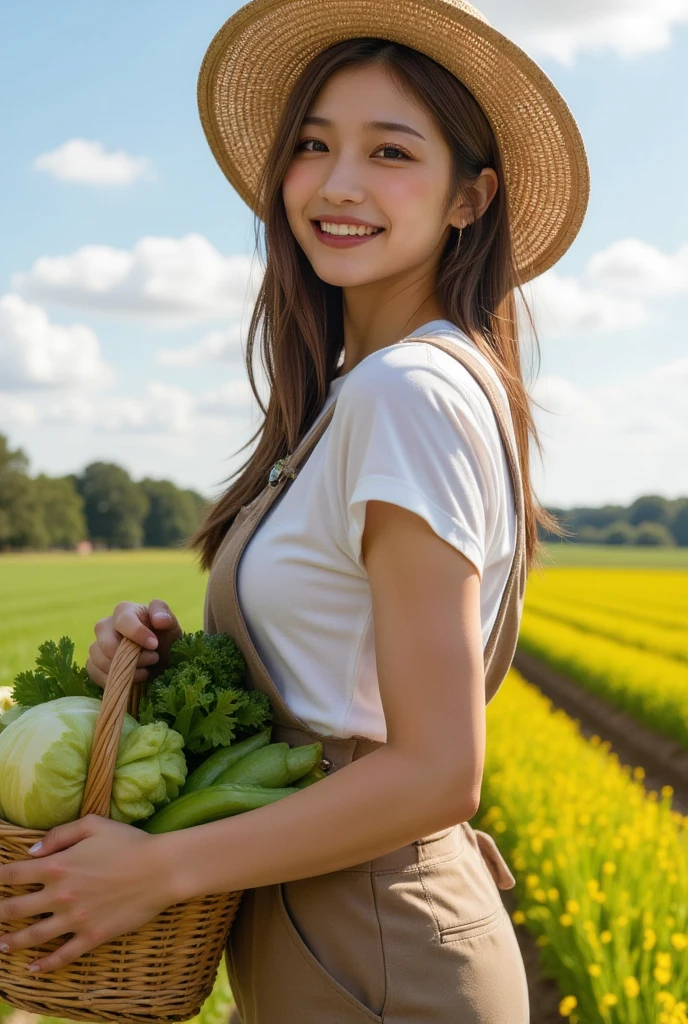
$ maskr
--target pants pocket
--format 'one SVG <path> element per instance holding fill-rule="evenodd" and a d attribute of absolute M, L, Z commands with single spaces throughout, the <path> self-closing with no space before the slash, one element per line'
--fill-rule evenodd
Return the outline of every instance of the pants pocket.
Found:
<path fill-rule="evenodd" d="M 370 875 L 362 872 L 338 872 L 276 885 L 276 899 L 285 930 L 311 976 L 303 979 L 307 992 L 316 976 L 329 990 L 329 998 L 347 1013 L 341 1020 L 363 1020 L 381 1023 L 383 1019 L 381 1015 L 385 998 L 385 973 L 382 946 Z M 334 1021 L 334 1005 L 325 1007 L 319 997 L 312 1009 L 313 1015 L 318 1009 L 323 1020 Z"/>
<path fill-rule="evenodd" d="M 473 836 L 466 832 L 461 842 L 459 833 L 454 847 L 442 852 L 439 843 L 436 855 L 429 847 L 430 856 L 426 855 L 425 848 L 420 853 L 418 870 L 426 898 L 436 924 L 438 940 L 442 943 L 479 934 L 497 926 L 506 912 L 502 903 L 496 883 Z"/>
<path fill-rule="evenodd" d="M 378 957 L 366 958 L 374 947 L 374 934 L 365 916 L 371 909 L 364 899 L 357 874 L 335 873 L 314 878 L 254 888 L 245 892 L 229 937 L 228 972 L 241 1024 L 357 1024 L 382 1024 L 382 1018 L 374 1009 L 381 985 L 384 999 L 384 968 L 380 975 L 381 949 L 378 938 Z M 370 875 L 360 874 L 361 883 L 366 878 L 370 888 Z M 360 929 L 365 923 L 367 932 Z"/>

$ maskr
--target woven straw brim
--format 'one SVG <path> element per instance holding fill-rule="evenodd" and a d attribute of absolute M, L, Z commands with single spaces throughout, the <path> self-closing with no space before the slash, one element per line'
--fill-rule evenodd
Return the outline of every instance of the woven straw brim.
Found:
<path fill-rule="evenodd" d="M 232 186 L 259 217 L 255 187 L 285 102 L 298 77 L 314 56 L 337 41 L 357 37 L 383 37 L 420 50 L 448 69 L 467 86 L 482 107 L 496 135 L 504 165 L 516 266 L 523 283 L 539 275 L 558 261 L 574 241 L 586 213 L 590 191 L 589 168 L 580 131 L 564 99 L 540 67 L 514 43 L 491 26 L 475 8 L 461 0 L 253 0 L 228 19 L 214 37 L 203 59 L 198 82 L 198 103 L 202 125 L 213 154 Z"/>

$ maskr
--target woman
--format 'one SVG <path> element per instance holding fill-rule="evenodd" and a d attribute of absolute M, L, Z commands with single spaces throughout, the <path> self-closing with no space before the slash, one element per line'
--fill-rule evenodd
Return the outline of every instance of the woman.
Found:
<path fill-rule="evenodd" d="M 170 903 L 204 893 L 246 889 L 228 944 L 228 967 L 237 1005 L 231 1020 L 248 1024 L 357 1021 L 527 1024 L 528 988 L 515 934 L 498 892 L 515 882 L 493 840 L 467 824 L 479 806 L 485 747 L 485 707 L 507 674 L 517 634 L 526 572 L 537 560 L 537 524 L 562 532 L 531 494 L 529 440 L 537 441 L 520 361 L 513 289 L 555 263 L 577 235 L 588 200 L 587 166 L 580 136 L 564 102 L 537 66 L 463 0 L 400 0 L 383 4 L 254 1 L 232 16 L 211 42 L 199 79 L 199 108 L 210 145 L 228 179 L 265 222 L 268 264 L 249 330 L 247 370 L 258 401 L 251 356 L 259 332 L 271 392 L 256 448 L 191 541 L 209 578 L 203 628 L 232 634 L 248 659 L 250 683 L 270 694 L 275 712 L 274 739 L 323 742 L 327 778 L 284 801 L 223 821 L 156 838 L 111 821 L 87 818 L 49 833 L 37 858 L 60 867 L 60 879 L 36 896 L 34 912 L 53 912 L 40 936 L 75 935 L 38 967 L 52 971 L 98 943 L 141 925 Z M 164 600 L 145 605 L 124 601 L 96 625 L 86 670 L 102 685 L 122 635 L 144 646 L 135 680 L 161 670 L 181 626 Z M 22 932 L 3 938 L 22 949 Z M 72 894 L 66 910 L 58 886 Z"/>

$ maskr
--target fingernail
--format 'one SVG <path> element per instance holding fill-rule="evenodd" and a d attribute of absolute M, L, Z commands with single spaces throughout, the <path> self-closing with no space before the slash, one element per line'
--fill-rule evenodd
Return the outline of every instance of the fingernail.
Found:
<path fill-rule="evenodd" d="M 29 972 L 34 973 L 40 972 L 41 968 L 39 964 L 33 963 L 35 964 L 31 964 L 28 968 Z"/>
<path fill-rule="evenodd" d="M 157 647 L 158 641 L 156 637 L 149 637 L 146 642 L 147 646 L 151 648 Z"/>
<path fill-rule="evenodd" d="M 4 952 L 5 953 L 9 952 L 9 945 L 6 943 L 2 942 L 1 944 L 0 942 L 0 952 Z"/>
<path fill-rule="evenodd" d="M 29 848 L 28 853 L 30 854 L 34 854 L 40 851 L 42 847 L 42 841 L 39 841 Z"/>
<path fill-rule="evenodd" d="M 155 613 L 159 618 L 163 618 L 170 619 L 173 617 L 168 612 L 164 611 L 159 611 Z"/>

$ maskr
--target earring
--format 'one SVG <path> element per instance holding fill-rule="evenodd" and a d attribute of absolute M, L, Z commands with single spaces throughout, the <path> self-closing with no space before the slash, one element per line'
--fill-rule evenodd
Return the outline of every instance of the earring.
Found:
<path fill-rule="evenodd" d="M 460 229 L 459 227 L 458 241 L 454 251 L 454 255 L 458 257 L 458 254 L 461 242 L 462 236 L 463 227 L 461 227 Z"/>

